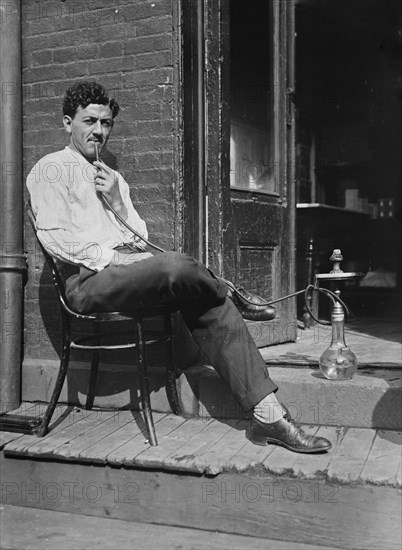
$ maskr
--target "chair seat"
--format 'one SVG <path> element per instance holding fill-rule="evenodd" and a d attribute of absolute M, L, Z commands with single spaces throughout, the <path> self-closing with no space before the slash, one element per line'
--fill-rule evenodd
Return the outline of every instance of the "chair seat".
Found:
<path fill-rule="evenodd" d="M 155 306 L 148 308 L 144 308 L 129 312 L 89 312 L 84 314 L 80 313 L 76 313 L 80 318 L 87 317 L 91 320 L 97 322 L 129 321 L 135 321 L 146 317 L 150 318 L 159 316 L 177 311 L 177 307 L 173 307 L 169 305 L 163 305 L 159 306 Z"/>
<path fill-rule="evenodd" d="M 167 354 L 167 380 L 166 387 L 168 400 L 174 413 L 181 414 L 181 409 L 178 398 L 176 384 L 177 373 L 173 361 L 173 335 L 171 321 L 171 314 L 178 309 L 170 305 L 160 305 L 127 312 L 94 312 L 82 314 L 75 311 L 71 308 L 66 297 L 63 279 L 59 273 L 55 262 L 37 237 L 36 220 L 29 201 L 26 205 L 28 217 L 38 242 L 51 273 L 61 312 L 62 342 L 62 350 L 59 371 L 50 401 L 37 432 L 38 437 L 45 435 L 52 416 L 58 401 L 67 374 L 71 348 L 92 350 L 92 360 L 86 405 L 86 409 L 92 408 L 93 404 L 97 377 L 100 350 L 109 350 L 135 348 L 140 379 L 140 393 L 145 420 L 151 445 L 157 445 L 157 442 L 150 403 L 150 395 L 148 381 L 146 353 L 146 347 L 158 343 L 165 343 Z M 133 341 L 108 345 L 102 344 L 102 323 L 117 322 L 129 322 L 134 322 L 134 334 Z M 143 322 L 144 318 L 153 318 L 158 316 L 163 318 L 163 333 L 161 337 L 145 339 Z M 72 339 L 71 334 L 71 322 L 80 320 L 91 323 L 93 334 L 84 333 Z"/>

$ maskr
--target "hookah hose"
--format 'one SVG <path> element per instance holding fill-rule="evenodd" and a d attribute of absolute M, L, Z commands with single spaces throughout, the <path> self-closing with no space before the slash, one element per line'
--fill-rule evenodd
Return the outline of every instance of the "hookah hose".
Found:
<path fill-rule="evenodd" d="M 304 289 L 276 299 L 268 301 L 261 301 L 257 304 L 249 299 L 241 293 L 238 290 L 234 284 L 225 280 L 225 281 L 232 290 L 241 296 L 241 298 L 252 305 L 267 306 L 293 297 L 302 293 L 304 293 L 304 300 L 306 309 L 315 322 L 324 325 L 331 325 L 331 323 L 317 319 L 312 312 L 308 304 L 310 296 L 310 293 L 315 291 L 323 294 L 332 299 L 333 303 L 339 302 L 343 307 L 347 315 L 349 315 L 349 311 L 345 303 L 333 292 L 324 288 L 319 288 L 311 284 L 310 284 Z M 105 204 L 122 224 L 131 232 L 142 241 L 151 247 L 162 253 L 166 251 L 148 240 L 141 235 L 128 224 L 114 209 L 103 193 L 99 192 L 100 195 Z M 97 161 L 99 159 L 99 154 L 97 144 L 95 145 Z M 135 247 L 129 243 L 126 245 L 134 251 L 136 251 Z"/>
<path fill-rule="evenodd" d="M 152 243 L 146 239 L 142 236 L 127 223 L 115 210 L 102 192 L 98 192 L 101 198 L 105 204 L 120 222 L 131 232 L 142 241 L 151 247 L 161 252 L 165 252 L 165 250 Z M 99 146 L 98 142 L 95 142 L 95 146 L 96 160 L 100 162 Z M 136 250 L 134 246 L 127 242 L 127 246 L 135 252 Z"/>
<path fill-rule="evenodd" d="M 302 293 L 304 293 L 304 300 L 306 309 L 314 321 L 323 325 L 330 326 L 332 323 L 325 321 L 321 321 L 314 316 L 308 304 L 311 292 L 316 292 L 322 293 L 331 299 L 333 303 L 339 302 L 344 309 L 346 315 L 350 315 L 349 310 L 345 303 L 333 292 L 324 288 L 319 288 L 311 284 L 310 284 L 304 289 L 276 299 L 268 301 L 262 301 L 257 304 L 246 297 L 238 291 L 234 284 L 225 280 L 231 290 L 239 294 L 241 298 L 252 305 L 267 306 L 293 297 Z M 165 250 L 146 239 L 135 230 L 116 212 L 102 193 L 99 194 L 106 205 L 114 214 L 119 221 L 131 232 L 149 246 L 160 252 L 166 252 Z M 129 244 L 128 245 L 134 252 L 136 248 Z"/>
<path fill-rule="evenodd" d="M 152 243 L 142 236 L 135 230 L 116 212 L 107 199 L 101 192 L 99 194 L 104 202 L 111 211 L 122 224 L 131 232 L 149 246 L 161 252 L 166 252 L 165 250 Z M 125 243 L 134 251 L 135 251 L 135 247 L 134 247 L 129 243 Z"/>

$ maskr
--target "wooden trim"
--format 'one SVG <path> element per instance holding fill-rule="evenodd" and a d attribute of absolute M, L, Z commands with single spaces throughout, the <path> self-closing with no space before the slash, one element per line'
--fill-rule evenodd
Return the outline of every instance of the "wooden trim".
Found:
<path fill-rule="evenodd" d="M 270 9 L 270 28 L 271 42 L 270 46 L 272 51 L 271 85 L 273 88 L 273 98 L 270 102 L 272 123 L 271 128 L 271 159 L 274 164 L 274 172 L 275 190 L 283 197 L 282 184 L 282 178 L 281 161 L 284 157 L 283 143 L 281 141 L 281 127 L 283 123 L 281 115 L 281 93 L 282 89 L 281 82 L 281 59 L 283 55 L 282 46 L 280 39 L 280 11 L 281 7 L 278 0 L 269 1 Z"/>
<path fill-rule="evenodd" d="M 175 89 L 177 99 L 175 103 L 176 113 L 176 126 L 177 138 L 174 159 L 177 176 L 176 197 L 176 214 L 175 249 L 189 254 L 205 262 L 205 200 L 201 197 L 205 197 L 204 155 L 203 87 L 202 77 L 204 69 L 202 59 L 203 51 L 201 35 L 200 8 L 204 3 L 200 0 L 173 0 L 173 26 L 174 30 L 173 53 L 176 84 Z M 180 342 L 180 346 L 174 344 L 174 362 L 182 370 L 194 362 L 194 344 L 180 314 L 176 313 L 174 317 L 174 342 Z"/>
<path fill-rule="evenodd" d="M 289 217 L 289 233 L 290 237 L 289 252 L 289 262 L 293 269 L 289 271 L 289 282 L 288 284 L 289 292 L 294 292 L 296 288 L 296 181 L 297 177 L 296 166 L 296 110 L 294 101 L 296 84 L 295 79 L 295 0 L 290 0 L 285 3 L 286 7 L 287 51 L 287 68 L 286 105 L 287 111 L 286 115 L 287 125 L 287 174 L 287 180 L 288 184 L 287 195 L 288 206 L 294 214 Z M 289 310 L 293 312 L 293 318 L 296 319 L 297 313 L 297 302 L 295 298 L 291 303 Z"/>
<path fill-rule="evenodd" d="M 183 250 L 184 236 L 186 232 L 183 223 L 184 207 L 182 198 L 184 186 L 184 150 L 183 115 L 184 106 L 183 87 L 183 50 L 182 43 L 183 39 L 182 34 L 182 0 L 173 0 L 172 5 L 172 17 L 173 35 L 172 39 L 173 67 L 174 74 L 173 81 L 173 105 L 175 128 L 175 135 L 176 139 L 173 140 L 173 163 L 175 176 L 175 202 L 174 206 L 175 210 L 174 250 Z"/>
<path fill-rule="evenodd" d="M 5 458 L 0 456 L 0 470 L 6 480 L 1 496 L 4 504 L 62 511 L 70 513 L 168 525 L 177 525 L 221 532 L 241 534 L 249 536 L 331 546 L 335 543 L 342 548 L 377 550 L 385 548 L 391 550 L 400 548 L 400 517 L 401 509 L 400 490 L 389 487 L 353 483 L 349 485 L 317 478 L 301 479 L 249 472 L 249 474 L 225 473 L 212 477 L 154 470 L 115 468 L 74 463 Z"/>
<path fill-rule="evenodd" d="M 207 260 L 209 266 L 216 273 L 224 276 L 237 271 L 238 260 L 237 253 L 232 246 L 236 237 L 231 214 L 230 191 L 230 142 L 229 85 L 230 69 L 228 61 L 229 57 L 229 0 L 205 0 L 206 6 L 206 57 L 205 61 L 206 71 L 206 149 L 207 153 L 206 166 L 206 176 L 208 199 L 208 218 L 210 227 L 209 232 Z"/>
<path fill-rule="evenodd" d="M 181 0 L 182 21 L 183 107 L 183 137 L 184 181 L 182 201 L 184 201 L 183 210 L 183 250 L 204 262 L 206 258 L 205 247 L 206 222 L 205 215 L 205 197 L 206 193 L 205 174 L 205 119 L 204 82 L 204 3 L 197 0 Z"/>

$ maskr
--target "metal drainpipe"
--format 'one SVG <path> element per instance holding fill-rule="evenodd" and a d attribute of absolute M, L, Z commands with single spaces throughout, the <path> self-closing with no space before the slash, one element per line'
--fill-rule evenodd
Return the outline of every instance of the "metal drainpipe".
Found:
<path fill-rule="evenodd" d="M 0 197 L 0 310 L 1 314 L 0 383 L 0 399 L 1 413 L 17 408 L 20 404 L 21 393 L 22 335 L 23 293 L 24 278 L 26 274 L 26 262 L 23 250 L 23 192 L 22 169 L 21 60 L 21 26 L 20 22 L 21 10 L 20 0 L 0 0 L 0 99 L 1 103 L 0 114 L 0 162 L 1 174 Z"/>

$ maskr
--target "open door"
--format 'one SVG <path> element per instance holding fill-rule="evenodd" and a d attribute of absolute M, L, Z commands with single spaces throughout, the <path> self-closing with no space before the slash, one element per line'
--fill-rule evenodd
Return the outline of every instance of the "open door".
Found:
<path fill-rule="evenodd" d="M 264 297 L 275 299 L 294 291 L 295 269 L 295 185 L 294 106 L 292 101 L 294 92 L 294 6 L 292 1 L 268 0 L 205 0 L 205 23 L 206 111 L 205 115 L 206 137 L 207 250 L 206 255 L 209 266 L 216 272 Z M 277 304 L 277 317 L 273 321 L 249 324 L 250 331 L 258 346 L 296 340 L 296 301 L 292 299 Z"/>

